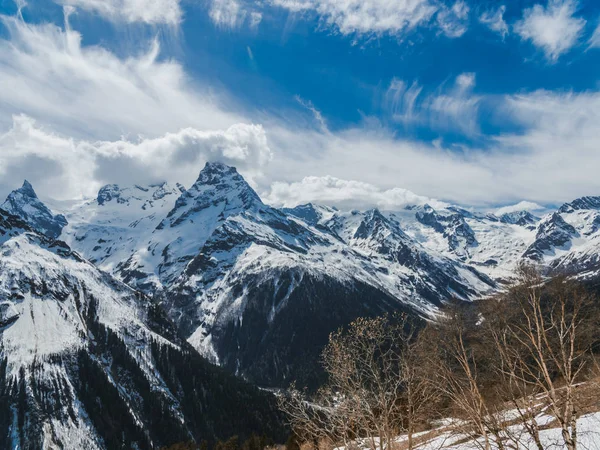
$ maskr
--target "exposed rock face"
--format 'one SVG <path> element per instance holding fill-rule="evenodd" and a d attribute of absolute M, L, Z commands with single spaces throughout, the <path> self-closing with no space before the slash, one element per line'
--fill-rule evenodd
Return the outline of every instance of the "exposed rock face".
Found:
<path fill-rule="evenodd" d="M 31 184 L 25 179 L 22 187 L 10 193 L 6 200 L 1 207 L 8 212 L 21 218 L 35 230 L 52 238 L 56 238 L 61 234 L 62 230 L 67 224 L 66 218 L 62 214 L 54 215 L 46 205 L 40 201 Z"/>
<path fill-rule="evenodd" d="M 535 261 L 542 262 L 545 255 L 554 255 L 556 250 L 560 248 L 567 249 L 570 245 L 572 238 L 578 235 L 576 230 L 572 225 L 568 224 L 558 212 L 555 212 L 540 223 L 538 227 L 535 240 L 524 254 L 524 257 Z"/>

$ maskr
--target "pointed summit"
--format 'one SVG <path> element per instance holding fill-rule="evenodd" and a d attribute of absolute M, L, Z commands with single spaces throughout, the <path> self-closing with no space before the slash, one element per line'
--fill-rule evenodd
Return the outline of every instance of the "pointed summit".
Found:
<path fill-rule="evenodd" d="M 63 228 L 67 223 L 66 218 L 61 214 L 54 216 L 52 212 L 37 196 L 31 184 L 26 179 L 21 187 L 11 192 L 1 207 L 10 213 L 20 218 L 29 225 L 32 229 L 55 239 L 61 234 Z"/>
<path fill-rule="evenodd" d="M 36 199 L 38 198 L 37 195 L 34 190 L 33 187 L 29 181 L 25 179 L 21 188 L 17 190 L 22 193 L 25 196 Z"/>
<path fill-rule="evenodd" d="M 224 178 L 227 177 L 242 178 L 237 171 L 236 167 L 229 166 L 223 163 L 217 162 L 207 162 L 204 167 L 201 171 L 198 178 L 197 182 L 204 184 L 216 184 Z"/>
<path fill-rule="evenodd" d="M 187 191 L 183 192 L 176 202 L 174 207 L 167 216 L 170 222 L 170 226 L 176 226 L 201 212 L 210 214 L 214 213 L 223 217 L 234 215 L 246 210 L 257 209 L 265 207 L 258 195 L 238 172 L 235 168 L 222 163 L 207 162 L 205 166 L 200 173 L 196 182 Z M 161 226 L 166 226 L 165 222 Z"/>

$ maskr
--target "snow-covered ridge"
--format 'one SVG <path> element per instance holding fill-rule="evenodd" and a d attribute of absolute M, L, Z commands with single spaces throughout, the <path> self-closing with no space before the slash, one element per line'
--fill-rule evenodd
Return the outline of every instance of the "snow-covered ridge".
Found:
<path fill-rule="evenodd" d="M 292 345 L 293 337 L 278 322 L 285 320 L 289 331 L 300 325 L 286 315 L 301 306 L 325 321 L 324 327 L 336 325 L 342 308 L 351 315 L 367 315 L 405 307 L 420 314 L 433 314 L 438 304 L 453 298 L 473 300 L 492 291 L 511 277 L 515 268 L 521 261 L 532 261 L 552 267 L 595 273 L 600 247 L 598 197 L 581 198 L 540 219 L 528 211 L 513 208 L 500 214 L 482 213 L 448 205 L 435 209 L 428 205 L 409 205 L 397 211 L 343 211 L 314 203 L 281 210 L 265 204 L 235 168 L 219 163 L 207 163 L 190 189 L 166 183 L 129 187 L 109 185 L 102 188 L 97 197 L 62 212 L 69 221 L 59 237 L 91 262 L 132 287 L 165 299 L 164 305 L 184 336 L 203 354 L 241 374 L 247 374 L 253 362 L 244 362 L 245 355 L 255 352 L 258 362 L 263 352 L 276 352 L 264 359 L 281 358 L 281 348 Z M 25 219 L 30 206 L 22 201 L 13 211 Z M 256 341 L 256 347 L 244 350 L 239 340 Z M 339 296 L 352 300 L 343 306 Z M 370 299 L 359 301 L 358 292 Z"/>

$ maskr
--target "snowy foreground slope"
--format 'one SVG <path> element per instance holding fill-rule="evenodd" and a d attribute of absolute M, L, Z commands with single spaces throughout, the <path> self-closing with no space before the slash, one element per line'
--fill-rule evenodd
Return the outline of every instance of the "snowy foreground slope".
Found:
<path fill-rule="evenodd" d="M 234 373 L 263 385 L 281 386 L 296 378 L 312 383 L 318 355 L 330 332 L 359 316 L 369 316 L 399 310 L 422 315 L 434 314 L 439 305 L 453 298 L 470 301 L 500 289 L 521 261 L 530 261 L 584 276 L 595 276 L 600 268 L 600 197 L 585 197 L 565 205 L 555 212 L 539 218 L 524 210 L 503 214 L 480 213 L 453 206 L 435 209 L 426 204 L 408 205 L 396 211 L 346 211 L 310 204 L 281 210 L 265 204 L 234 168 L 218 163 L 208 163 L 190 188 L 166 183 L 126 187 L 111 185 L 101 188 L 97 198 L 51 212 L 38 199 L 29 182 L 14 192 L 4 205 L 41 233 L 59 227 L 61 239 L 92 263 L 129 286 L 159 300 L 180 334 L 203 355 Z M 31 211 L 40 211 L 41 223 Z"/>
<path fill-rule="evenodd" d="M 420 450 L 440 450 L 444 449 L 455 450 L 480 450 L 486 446 L 483 441 L 478 442 L 465 435 L 452 431 L 454 420 L 445 420 L 446 423 L 435 429 L 418 433 L 413 436 L 416 447 Z M 593 413 L 582 416 L 578 421 L 578 447 L 587 450 L 600 450 L 600 413 Z M 554 448 L 559 449 L 564 447 L 560 428 L 553 426 L 551 418 L 546 416 L 539 416 L 538 422 L 542 428 L 540 432 L 540 440 L 544 448 Z M 509 433 L 516 442 L 507 442 L 505 448 L 517 448 L 523 450 L 537 450 L 537 446 L 521 426 L 512 426 Z M 395 441 L 400 445 L 406 445 L 407 435 L 401 435 Z M 359 448 L 369 449 L 370 445 L 366 443 L 357 442 Z M 498 450 L 498 445 L 491 444 L 491 449 Z M 342 446 L 336 450 L 343 450 Z"/>
<path fill-rule="evenodd" d="M 206 362 L 184 341 L 178 339 L 172 325 L 147 298 L 80 257 L 65 244 L 34 232 L 26 223 L 0 209 L 0 448 L 62 448 L 69 449 L 154 448 L 180 441 L 225 438 L 238 433 L 264 432 L 272 436 L 281 436 L 278 414 L 271 398 Z M 243 402 L 249 407 L 242 413 L 236 406 Z"/>

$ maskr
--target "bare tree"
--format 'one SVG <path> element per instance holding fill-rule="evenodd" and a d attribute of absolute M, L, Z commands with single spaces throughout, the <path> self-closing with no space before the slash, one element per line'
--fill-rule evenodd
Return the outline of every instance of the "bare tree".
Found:
<path fill-rule="evenodd" d="M 417 337 L 418 326 L 405 315 L 361 318 L 350 324 L 347 330 L 340 329 L 332 334 L 322 356 L 323 365 L 328 375 L 328 383 L 319 393 L 317 404 L 309 402 L 296 391 L 291 391 L 287 397 L 282 397 L 281 403 L 300 439 L 326 438 L 348 446 L 353 441 L 358 441 L 372 449 L 388 450 L 393 447 L 398 434 L 408 431 L 408 446 L 412 450 L 414 446 L 413 435 L 418 425 L 426 421 L 428 413 L 435 410 L 435 403 L 439 396 L 431 383 L 424 355 L 424 345 Z"/>
<path fill-rule="evenodd" d="M 481 344 L 480 340 L 485 336 L 480 335 L 478 324 L 479 316 L 474 309 L 454 303 L 446 308 L 440 320 L 431 326 L 438 332 L 439 354 L 438 370 L 440 378 L 439 389 L 450 402 L 452 412 L 458 416 L 454 429 L 456 433 L 470 437 L 474 445 L 486 450 L 490 450 L 494 447 L 503 450 L 509 437 L 507 433 L 507 421 L 501 404 L 491 394 L 489 372 L 489 363 L 484 356 L 488 347 L 478 348 L 474 343 Z"/>
<path fill-rule="evenodd" d="M 350 424 L 344 420 L 341 413 L 332 402 L 333 398 L 327 389 L 322 389 L 313 396 L 314 400 L 310 402 L 306 393 L 302 392 L 293 385 L 278 397 L 279 408 L 287 417 L 289 424 L 301 443 L 310 444 L 313 449 L 341 441 L 347 448 Z"/>
<path fill-rule="evenodd" d="M 509 387 L 510 399 L 519 415 L 521 423 L 539 450 L 543 450 L 536 418 L 542 409 L 556 420 L 561 430 L 562 441 L 567 449 L 576 450 L 578 444 L 577 421 L 581 414 L 583 399 L 577 385 L 584 380 L 585 371 L 591 360 L 591 350 L 598 321 L 597 307 L 591 295 L 579 284 L 560 276 L 547 282 L 533 267 L 522 267 L 519 273 L 519 282 L 501 300 L 511 313 L 500 327 L 492 328 L 492 334 L 500 359 L 499 372 Z"/>
<path fill-rule="evenodd" d="M 440 404 L 442 400 L 442 393 L 437 387 L 440 380 L 435 355 L 438 343 L 432 340 L 433 335 L 424 330 L 417 335 L 416 339 L 412 339 L 412 332 L 407 335 L 411 338 L 405 340 L 401 360 L 400 376 L 404 390 L 403 397 L 405 404 L 405 430 L 407 434 L 407 444 L 408 450 L 415 449 L 414 435 L 418 427 L 426 425 L 428 421 L 441 417 L 440 412 Z"/>

